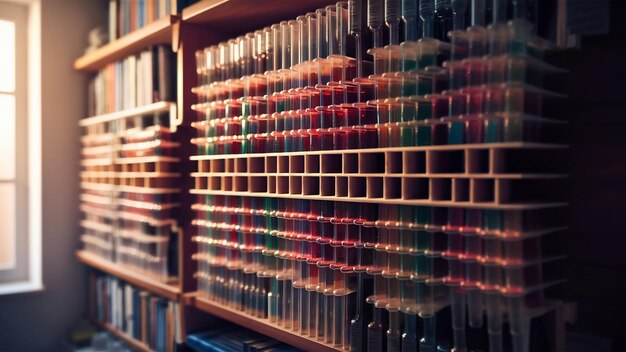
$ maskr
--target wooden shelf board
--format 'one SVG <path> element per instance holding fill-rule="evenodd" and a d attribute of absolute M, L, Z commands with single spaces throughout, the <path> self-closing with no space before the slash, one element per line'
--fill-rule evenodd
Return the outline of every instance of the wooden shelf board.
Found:
<path fill-rule="evenodd" d="M 149 278 L 144 275 L 137 273 L 131 271 L 120 267 L 116 264 L 98 257 L 83 250 L 76 251 L 76 256 L 79 261 L 89 266 L 114 276 L 136 286 L 149 291 L 172 301 L 177 301 L 181 293 L 179 287 L 154 280 Z"/>
<path fill-rule="evenodd" d="M 203 0 L 182 10 L 182 18 L 184 22 L 203 26 L 226 35 L 237 35 L 256 30 L 284 20 L 294 19 L 299 16 L 331 4 L 335 4 L 337 0 L 306 0 L 290 1 L 287 7 L 285 0 L 264 0 L 261 5 L 258 0 Z"/>
<path fill-rule="evenodd" d="M 130 55 L 138 52 L 152 45 L 161 44 L 171 44 L 172 38 L 172 24 L 177 20 L 177 16 L 166 16 L 139 29 L 119 38 L 112 42 L 108 43 L 92 52 L 84 54 L 74 62 L 74 69 L 86 71 L 97 71 L 107 64 L 124 58 Z"/>
<path fill-rule="evenodd" d="M 216 316 L 273 338 L 304 350 L 311 351 L 340 351 L 340 349 L 333 347 L 311 338 L 303 336 L 285 329 L 279 326 L 271 324 L 266 320 L 253 317 L 231 308 L 221 306 L 215 303 L 199 297 L 195 296 L 193 300 L 195 308 Z"/>
<path fill-rule="evenodd" d="M 149 346 L 142 342 L 137 340 L 125 333 L 119 330 L 113 326 L 107 323 L 99 322 L 95 321 L 94 324 L 103 329 L 111 333 L 116 337 L 121 340 L 127 345 L 136 351 L 145 352 L 151 352 L 153 351 Z"/>
<path fill-rule="evenodd" d="M 84 127 L 122 119 L 131 117 L 140 116 L 161 112 L 165 112 L 169 111 L 171 115 L 176 115 L 176 103 L 172 102 L 162 101 L 125 110 L 85 118 L 79 120 L 79 126 Z"/>
<path fill-rule="evenodd" d="M 347 196 L 315 195 L 261 192 L 239 191 L 229 191 L 202 189 L 192 188 L 189 193 L 199 195 L 220 195 L 238 197 L 284 198 L 285 199 L 304 199 L 328 201 L 353 202 L 370 203 L 389 204 L 437 207 L 459 207 L 477 209 L 525 210 L 550 208 L 559 207 L 565 207 L 569 203 L 561 202 L 529 203 L 508 203 L 480 202 L 442 200 L 416 199 L 362 197 Z"/>
<path fill-rule="evenodd" d="M 278 157 L 285 157 L 305 155 L 357 154 L 394 152 L 403 153 L 401 152 L 442 151 L 484 150 L 501 149 L 542 149 L 549 150 L 568 149 L 569 145 L 545 143 L 525 142 L 500 142 L 496 143 L 464 144 L 429 145 L 425 146 L 387 147 L 356 149 L 339 149 L 325 150 L 305 151 L 283 152 L 252 153 L 228 154 L 213 154 L 191 155 L 190 160 L 197 160 L 232 159 L 245 158 Z"/>

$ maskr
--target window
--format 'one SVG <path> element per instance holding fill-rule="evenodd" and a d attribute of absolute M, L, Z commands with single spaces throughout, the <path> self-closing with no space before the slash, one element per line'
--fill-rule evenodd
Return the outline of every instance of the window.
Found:
<path fill-rule="evenodd" d="M 0 1 L 0 295 L 41 289 L 41 253 L 40 249 L 41 235 L 40 220 L 40 212 L 35 209 L 41 205 L 40 181 L 41 177 L 38 165 L 41 161 L 38 141 L 33 144 L 33 138 L 40 139 L 40 134 L 33 133 L 40 124 L 40 118 L 35 118 L 36 109 L 29 109 L 29 97 L 33 91 L 29 80 L 39 77 L 38 70 L 33 71 L 35 61 L 31 60 L 29 51 L 38 52 L 34 45 L 33 35 L 39 37 L 36 24 L 28 21 L 30 15 L 39 10 L 38 3 L 20 3 Z"/>

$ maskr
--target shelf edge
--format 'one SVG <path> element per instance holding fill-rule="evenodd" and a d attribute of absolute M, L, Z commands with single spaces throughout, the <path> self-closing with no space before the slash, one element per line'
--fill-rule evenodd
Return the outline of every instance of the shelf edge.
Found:
<path fill-rule="evenodd" d="M 181 293 L 180 289 L 177 287 L 153 280 L 147 278 L 139 274 L 120 268 L 117 264 L 109 262 L 83 250 L 78 250 L 75 254 L 76 258 L 81 262 L 86 265 L 116 277 L 136 286 L 173 301 L 177 301 Z"/>
<path fill-rule="evenodd" d="M 243 313 L 227 307 L 220 306 L 215 303 L 196 296 L 187 296 L 193 300 L 193 304 L 197 309 L 216 316 L 242 326 L 278 340 L 304 350 L 327 351 L 341 351 L 341 349 L 333 347 L 315 340 L 295 333 L 276 325 L 271 324 L 261 319 L 249 316 Z"/>

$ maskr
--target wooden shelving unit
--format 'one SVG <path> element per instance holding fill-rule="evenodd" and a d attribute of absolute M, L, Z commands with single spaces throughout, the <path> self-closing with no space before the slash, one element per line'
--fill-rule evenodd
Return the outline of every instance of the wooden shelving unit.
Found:
<path fill-rule="evenodd" d="M 151 279 L 143 275 L 121 268 L 117 265 L 82 250 L 76 251 L 76 256 L 79 261 L 91 267 L 126 281 L 136 286 L 150 291 L 156 294 L 173 301 L 177 301 L 181 295 L 181 291 L 177 286 L 164 283 Z"/>
<path fill-rule="evenodd" d="M 286 330 L 277 325 L 268 323 L 266 320 L 252 317 L 241 312 L 227 307 L 222 306 L 192 294 L 186 295 L 187 298 L 197 309 L 216 316 L 273 338 L 284 342 L 301 349 L 312 351 L 341 351 L 317 340 Z"/>
<path fill-rule="evenodd" d="M 80 57 L 74 63 L 74 69 L 86 72 L 95 72 L 109 64 L 141 51 L 150 46 L 161 44 L 170 45 L 177 54 L 177 101 L 156 103 L 142 107 L 88 118 L 80 121 L 81 127 L 143 114 L 170 111 L 170 116 L 175 116 L 176 126 L 192 137 L 188 119 L 193 118 L 191 107 L 197 101 L 190 89 L 196 85 L 195 54 L 197 50 L 231 37 L 298 16 L 330 4 L 335 4 L 338 0 L 300 0 L 287 3 L 283 0 L 203 0 L 185 9 L 180 14 L 163 18 Z M 194 193 L 205 194 L 193 191 L 186 194 L 189 200 L 182 203 L 181 208 L 187 207 L 180 221 L 186 239 L 179 250 L 181 254 L 180 281 L 176 284 L 168 284 L 153 280 L 82 250 L 76 252 L 77 260 L 90 267 L 116 277 L 140 288 L 180 304 L 185 309 L 207 313 L 242 326 L 304 350 L 325 351 L 340 351 L 330 345 L 285 329 L 266 320 L 255 318 L 238 311 L 195 296 L 195 264 L 187 253 L 195 252 L 195 244 L 187 239 L 191 236 L 184 230 L 191 227 L 191 199 L 195 199 Z M 149 347 L 108 324 L 96 323 L 102 328 L 110 332 L 138 351 L 150 351 Z M 190 176 L 194 168 L 188 165 L 176 171 Z M 109 189 L 100 185 L 83 182 L 83 187 L 98 189 Z M 212 158 L 208 156 L 189 159 L 190 165 Z M 198 321 L 189 322 L 183 314 L 183 326 L 199 326 Z M 192 178 L 188 177 L 190 185 L 182 185 L 183 189 L 193 189 Z M 260 195 L 243 193 L 237 195 Z M 330 152 L 341 153 L 346 151 Z"/>
<path fill-rule="evenodd" d="M 96 71 L 103 67 L 107 64 L 124 58 L 141 50 L 151 45 L 162 44 L 171 44 L 172 36 L 172 24 L 178 20 L 178 17 L 173 15 L 164 17 L 116 40 L 103 46 L 95 51 L 86 54 L 77 59 L 74 63 L 74 69 L 85 71 Z"/>

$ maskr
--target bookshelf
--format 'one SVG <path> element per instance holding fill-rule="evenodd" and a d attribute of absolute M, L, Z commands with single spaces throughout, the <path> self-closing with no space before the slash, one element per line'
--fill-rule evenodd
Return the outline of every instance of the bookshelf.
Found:
<path fill-rule="evenodd" d="M 120 38 L 78 58 L 74 63 L 74 69 L 81 71 L 96 71 L 109 63 L 122 59 L 143 49 L 151 45 L 162 44 L 171 44 L 172 32 L 172 24 L 178 20 L 178 16 L 174 15 L 170 15 L 162 18 Z"/>
<path fill-rule="evenodd" d="M 556 153 L 568 147 L 562 144 L 535 142 L 505 142 L 352 149 L 236 154 L 200 155 L 190 143 L 196 132 L 191 128 L 197 96 L 191 90 L 197 86 L 195 51 L 224 40 L 336 2 L 336 0 L 309 0 L 293 2 L 286 6 L 283 0 L 269 0 L 260 5 L 256 0 L 205 0 L 185 8 L 180 14 L 161 19 L 77 59 L 73 65 L 77 71 L 92 72 L 155 44 L 170 44 L 176 55 L 176 70 L 177 82 L 175 102 L 159 102 L 81 120 L 78 125 L 85 127 L 157 113 L 168 113 L 170 130 L 180 136 L 181 148 L 179 154 L 171 160 L 149 158 L 135 161 L 150 162 L 156 160 L 176 162 L 175 174 L 181 176 L 178 221 L 181 231 L 178 250 L 179 278 L 177 284 L 167 284 L 133 272 L 81 250 L 76 252 L 77 259 L 84 264 L 180 304 L 184 326 L 198 326 L 196 310 L 246 327 L 304 350 L 337 351 L 333 346 L 202 297 L 198 290 L 197 265 L 192 259 L 199 245 L 191 239 L 198 230 L 192 224 L 194 209 L 205 204 L 196 204 L 196 199 L 202 196 L 224 196 L 247 198 L 279 198 L 283 200 L 297 200 L 406 206 L 416 206 L 521 212 L 565 207 L 566 203 L 559 201 L 547 201 L 539 203 L 511 200 L 508 187 L 512 182 L 556 180 L 567 176 L 559 172 L 545 173 L 530 170 L 505 171 L 505 157 L 508 152 Z M 86 190 L 105 191 L 112 189 L 137 191 L 138 184 L 117 184 L 110 187 L 94 182 L 87 173 L 81 187 Z M 517 233 L 511 236 L 534 236 L 561 231 L 565 228 L 557 225 L 552 228 Z M 441 170 L 436 167 L 438 159 L 454 160 L 454 170 Z M 101 326 L 128 341 L 127 336 L 107 324 Z M 145 346 L 131 339 L 128 343 L 134 348 L 146 351 Z M 102 161 L 94 160 L 86 164 L 99 166 Z M 426 193 L 415 192 L 420 187 L 427 189 Z M 446 225 L 436 224 L 442 233 Z M 130 176 L 136 171 L 123 169 Z"/>

